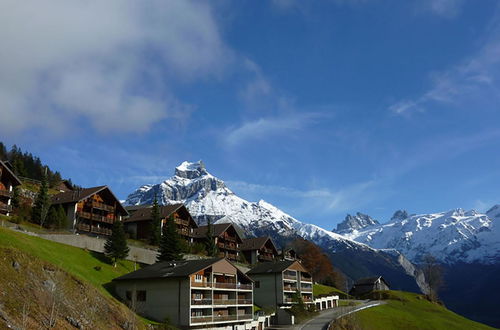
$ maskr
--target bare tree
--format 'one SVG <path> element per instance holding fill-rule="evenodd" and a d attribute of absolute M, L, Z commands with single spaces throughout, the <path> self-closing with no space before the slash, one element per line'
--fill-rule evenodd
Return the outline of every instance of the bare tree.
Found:
<path fill-rule="evenodd" d="M 422 259 L 422 270 L 424 274 L 429 290 L 428 295 L 432 301 L 438 301 L 438 292 L 444 283 L 443 276 L 443 269 L 434 256 L 427 254 Z"/>

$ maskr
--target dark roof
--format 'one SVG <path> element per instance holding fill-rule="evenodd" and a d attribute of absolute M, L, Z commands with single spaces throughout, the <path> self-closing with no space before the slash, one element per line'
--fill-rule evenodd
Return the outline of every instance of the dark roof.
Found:
<path fill-rule="evenodd" d="M 150 265 L 138 270 L 113 279 L 113 281 L 132 280 L 154 279 L 186 277 L 190 275 L 206 268 L 219 261 L 224 260 L 224 258 L 211 258 L 209 259 L 192 260 L 172 261 L 168 261 L 160 262 Z M 252 280 L 229 261 L 226 259 L 236 270 L 239 275 L 244 277 L 251 282 Z"/>
<path fill-rule="evenodd" d="M 276 248 L 271 238 L 269 237 L 258 237 L 256 238 L 243 239 L 243 241 L 240 247 L 241 251 L 252 250 L 258 250 L 262 248 L 269 240 L 273 246 L 274 250 L 277 252 Z"/>
<path fill-rule="evenodd" d="M 22 183 L 20 179 L 13 173 L 9 166 L 2 161 L 0 159 L 0 166 L 1 166 L 7 171 L 2 173 L 4 173 L 11 177 L 12 182 L 13 180 L 13 185 L 21 185 Z"/>
<path fill-rule="evenodd" d="M 363 278 L 356 281 L 354 285 L 356 286 L 369 285 L 373 285 L 379 279 L 380 279 L 386 283 L 388 286 L 388 284 L 382 276 L 379 276 L 375 277 Z"/>
<path fill-rule="evenodd" d="M 130 212 L 136 211 L 142 209 L 151 207 L 153 205 L 147 204 L 144 204 L 140 205 L 133 205 L 125 206 L 125 209 Z"/>
<path fill-rule="evenodd" d="M 294 263 L 298 261 L 294 260 L 282 260 L 284 261 L 270 262 L 265 262 L 257 264 L 254 268 L 247 272 L 248 275 L 254 274 L 273 273 L 280 273 L 282 272 L 289 267 Z"/>
<path fill-rule="evenodd" d="M 135 212 L 127 219 L 123 222 L 127 222 L 146 221 L 151 220 L 152 206 L 148 205 L 148 206 L 135 209 Z M 161 218 L 166 218 L 178 210 L 182 208 L 186 211 L 189 216 L 189 220 L 191 220 L 195 227 L 197 227 L 196 222 L 192 218 L 189 213 L 187 209 L 184 205 L 180 203 L 181 204 L 163 205 L 159 205 L 159 209 Z M 127 207 L 125 208 L 128 210 L 134 210 Z"/>
<path fill-rule="evenodd" d="M 219 224 L 214 224 L 212 225 L 213 229 L 213 237 L 217 237 L 223 234 L 229 227 L 234 225 L 231 223 L 223 223 Z M 206 226 L 201 226 L 193 230 L 193 236 L 197 238 L 205 237 L 207 234 L 208 229 L 208 225 L 204 225 Z"/>
<path fill-rule="evenodd" d="M 123 280 L 148 279 L 161 278 L 181 277 L 185 277 L 208 267 L 218 261 L 224 258 L 212 258 L 210 259 L 176 261 L 168 261 L 160 262 L 150 265 L 138 270 L 124 275 L 114 279 L 114 281 Z"/>
<path fill-rule="evenodd" d="M 128 214 L 127 210 L 123 206 L 110 189 L 106 186 L 98 186 L 95 187 L 79 189 L 71 191 L 63 192 L 52 196 L 52 204 L 59 204 L 74 203 L 79 202 L 95 194 L 107 189 L 111 194 L 114 199 L 118 202 L 117 204 L 118 208 L 120 208 L 124 214 Z"/>

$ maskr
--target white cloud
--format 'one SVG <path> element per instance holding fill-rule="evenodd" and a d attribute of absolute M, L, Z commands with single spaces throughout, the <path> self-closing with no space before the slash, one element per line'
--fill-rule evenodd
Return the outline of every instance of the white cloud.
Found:
<path fill-rule="evenodd" d="M 445 104 L 457 107 L 461 107 L 474 105 L 475 111 L 479 108 L 486 108 L 497 107 L 500 97 L 500 82 L 497 77 L 500 77 L 500 14 L 497 14 L 493 20 L 492 28 L 488 37 L 480 48 L 473 56 L 459 64 L 448 70 L 440 73 L 435 73 L 431 75 L 431 88 L 420 96 L 414 99 L 400 101 L 390 106 L 389 110 L 397 114 L 407 114 L 417 111 L 422 111 L 431 106 L 438 104 Z"/>
<path fill-rule="evenodd" d="M 224 136 L 224 142 L 227 146 L 232 147 L 240 144 L 249 140 L 263 139 L 272 136 L 277 136 L 293 134 L 316 122 L 317 119 L 323 115 L 315 113 L 306 113 L 298 114 L 294 113 L 275 117 L 262 118 L 244 123 L 240 127 L 233 128 L 226 132 Z"/>
<path fill-rule="evenodd" d="M 206 3 L 176 0 L 168 1 L 155 0 L 138 2 L 131 0 L 84 1 L 64 0 L 43 1 L 29 0 L 21 1 L 3 0 L 0 4 L 0 130 L 7 133 L 17 133 L 35 127 L 51 130 L 69 129 L 77 124 L 88 123 L 99 131 L 124 131 L 141 132 L 150 128 L 152 124 L 167 117 L 184 117 L 192 108 L 185 105 L 169 92 L 167 80 L 178 79 L 186 81 L 220 76 L 232 59 L 232 53 L 222 40 L 210 7 Z M 151 86 L 144 87 L 141 83 L 146 79 Z"/>
<path fill-rule="evenodd" d="M 450 18 L 457 16 L 460 12 L 464 3 L 464 0 L 426 0 L 422 2 L 426 9 L 435 14 L 443 17 Z"/>

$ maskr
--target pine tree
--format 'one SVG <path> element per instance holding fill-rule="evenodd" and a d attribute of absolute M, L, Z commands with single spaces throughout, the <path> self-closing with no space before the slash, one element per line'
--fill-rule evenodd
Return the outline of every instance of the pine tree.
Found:
<path fill-rule="evenodd" d="M 20 205 L 20 191 L 18 186 L 15 186 L 13 189 L 13 193 L 11 203 L 14 209 L 18 209 Z"/>
<path fill-rule="evenodd" d="M 162 229 L 162 236 L 160 241 L 159 252 L 157 258 L 157 262 L 164 261 L 169 261 L 182 260 L 183 258 L 181 254 L 181 238 L 179 237 L 173 216 L 170 216 L 164 225 Z"/>
<path fill-rule="evenodd" d="M 48 194 L 48 189 L 47 178 L 45 174 L 42 178 L 42 182 L 41 186 L 34 203 L 32 214 L 32 221 L 39 224 L 40 226 L 44 226 L 48 214 L 51 202 L 50 203 L 50 198 Z"/>
<path fill-rule="evenodd" d="M 156 194 L 155 194 L 152 208 L 151 213 L 151 219 L 152 219 L 150 231 L 150 238 L 149 243 L 152 245 L 157 246 L 160 244 L 161 230 L 161 221 L 160 210 L 157 199 Z"/>
<path fill-rule="evenodd" d="M 121 221 L 116 221 L 113 223 L 112 234 L 108 238 L 105 243 L 104 250 L 105 255 L 110 259 L 115 267 L 118 260 L 124 259 L 128 256 L 129 250 L 127 245 L 125 233 L 123 225 Z"/>
<path fill-rule="evenodd" d="M 208 219 L 207 224 L 207 231 L 205 244 L 206 246 L 207 255 L 212 257 L 216 257 L 218 254 L 218 249 L 215 243 L 213 232 L 213 226 L 211 223 L 210 219 Z"/>
<path fill-rule="evenodd" d="M 59 205 L 58 208 L 58 217 L 57 215 L 58 220 L 58 224 L 57 224 L 59 229 L 66 228 L 67 228 L 67 225 L 68 221 L 67 216 L 65 210 L 62 206 L 63 205 Z"/>

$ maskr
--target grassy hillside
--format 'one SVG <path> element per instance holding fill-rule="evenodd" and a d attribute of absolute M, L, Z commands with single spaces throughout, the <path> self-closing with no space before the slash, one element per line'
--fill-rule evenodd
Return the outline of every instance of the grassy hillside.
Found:
<path fill-rule="evenodd" d="M 349 296 L 349 295 L 342 291 L 337 289 L 337 288 L 325 285 L 319 284 L 314 284 L 313 287 L 313 295 L 315 296 L 332 294 L 337 295 L 342 299 L 343 299 Z"/>
<path fill-rule="evenodd" d="M 17 249 L 40 258 L 61 268 L 70 274 L 90 283 L 106 295 L 110 297 L 110 293 L 105 289 L 105 284 L 110 282 L 114 278 L 134 270 L 134 263 L 127 261 L 119 262 L 116 268 L 106 263 L 101 254 L 62 244 L 46 240 L 0 227 L 0 248 L 5 247 L 9 247 Z"/>
<path fill-rule="evenodd" d="M 382 297 L 388 304 L 364 310 L 355 314 L 354 320 L 360 329 L 378 330 L 403 329 L 465 329 L 469 330 L 480 329 L 494 329 L 485 325 L 472 321 L 452 312 L 439 304 L 429 302 L 421 295 L 407 292 L 395 291 L 382 292 Z"/>

